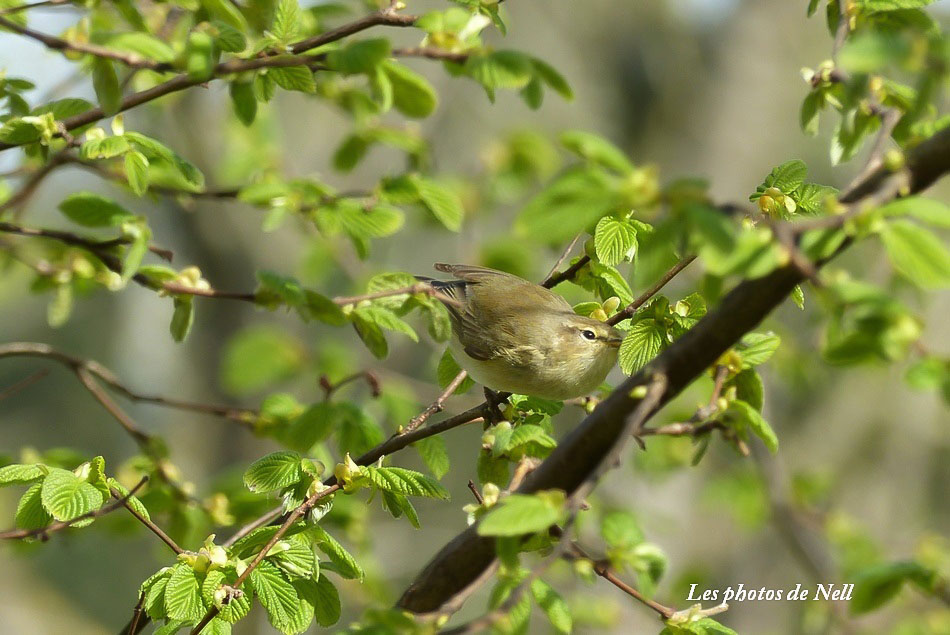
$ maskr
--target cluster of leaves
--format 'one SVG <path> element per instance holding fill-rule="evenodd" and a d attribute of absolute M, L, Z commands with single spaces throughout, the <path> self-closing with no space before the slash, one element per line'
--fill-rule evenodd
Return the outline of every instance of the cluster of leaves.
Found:
<path fill-rule="evenodd" d="M 945 80 L 950 59 L 938 23 L 922 9 L 934 0 L 897 0 L 892 2 L 859 1 L 846 3 L 847 27 L 851 34 L 837 55 L 837 62 L 824 62 L 815 69 L 803 69 L 803 77 L 813 87 L 801 107 L 801 127 L 808 134 L 818 134 L 820 112 L 830 105 L 841 114 L 832 135 L 831 159 L 834 164 L 850 160 L 881 125 L 881 115 L 884 110 L 894 110 L 899 117 L 892 136 L 901 145 L 918 143 L 950 123 L 950 119 L 937 112 L 932 103 L 935 88 Z M 826 5 L 829 31 L 836 33 L 842 18 L 839 0 L 830 0 Z M 809 16 L 817 10 L 821 0 L 812 0 L 809 5 Z M 904 83 L 892 78 L 907 76 L 915 85 Z"/>
<path fill-rule="evenodd" d="M 122 497 L 128 496 L 126 502 L 138 513 L 148 519 L 148 512 L 142 502 L 115 479 L 105 474 L 105 461 L 100 455 L 70 470 L 61 467 L 58 460 L 52 464 L 42 463 L 21 464 L 13 463 L 0 467 L 0 487 L 28 485 L 27 489 L 18 502 L 15 517 L 16 528 L 27 530 L 38 530 L 48 526 L 54 521 L 69 522 L 71 527 L 78 528 L 92 524 L 96 520 L 90 514 L 100 508 L 115 495 Z"/>

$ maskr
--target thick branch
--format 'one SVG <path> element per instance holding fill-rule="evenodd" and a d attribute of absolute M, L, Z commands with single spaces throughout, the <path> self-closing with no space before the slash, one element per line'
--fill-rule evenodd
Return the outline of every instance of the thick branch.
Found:
<path fill-rule="evenodd" d="M 802 273 L 791 263 L 761 278 L 742 282 L 724 297 L 719 307 L 705 316 L 695 326 L 637 374 L 626 380 L 579 425 L 566 436 L 555 450 L 518 490 L 528 493 L 546 489 L 560 489 L 571 494 L 599 469 L 604 458 L 611 452 L 639 401 L 630 395 L 645 387 L 656 374 L 665 375 L 667 383 L 657 409 L 674 397 L 712 364 L 745 334 L 754 328 L 803 281 Z M 399 607 L 415 613 L 432 613 L 463 593 L 474 584 L 493 562 L 495 557 L 493 540 L 477 535 L 477 526 L 473 526 L 445 545 L 408 588 L 398 602 Z M 941 132 L 908 153 L 906 178 L 910 185 L 903 194 L 914 193 L 926 187 L 950 169 L 950 128 Z M 881 168 L 841 196 L 841 203 L 859 206 L 879 190 L 887 189 L 893 174 Z"/>

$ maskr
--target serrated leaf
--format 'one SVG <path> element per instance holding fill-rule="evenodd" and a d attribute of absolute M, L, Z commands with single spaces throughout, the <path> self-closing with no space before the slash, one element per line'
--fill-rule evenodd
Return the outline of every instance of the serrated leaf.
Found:
<path fill-rule="evenodd" d="M 530 443 L 534 443 L 544 448 L 552 448 L 556 447 L 557 443 L 541 426 L 532 424 L 522 424 L 513 429 L 507 444 L 506 451 L 508 451 Z"/>
<path fill-rule="evenodd" d="M 365 322 L 371 322 L 389 331 L 400 333 L 405 335 L 415 342 L 418 342 L 418 336 L 412 327 L 390 310 L 380 306 L 371 305 L 358 308 L 354 310 L 353 314 Z"/>
<path fill-rule="evenodd" d="M 633 324 L 621 344 L 618 355 L 619 364 L 624 373 L 631 374 L 639 370 L 653 359 L 658 354 L 665 344 L 666 340 L 665 331 L 654 319 L 642 319 Z"/>
<path fill-rule="evenodd" d="M 269 454 L 254 462 L 246 471 L 243 478 L 245 486 L 253 492 L 268 492 L 283 488 L 296 483 L 302 478 L 303 474 L 301 468 L 301 456 L 295 452 L 283 451 Z"/>
<path fill-rule="evenodd" d="M 363 466 L 360 473 L 379 489 L 389 491 L 408 496 L 415 496 L 437 498 L 445 500 L 449 499 L 449 492 L 436 481 L 418 472 L 404 468 Z"/>
<path fill-rule="evenodd" d="M 31 483 L 41 478 L 47 474 L 46 469 L 38 464 L 10 464 L 0 468 L 0 487 L 11 485 L 18 485 Z"/>
<path fill-rule="evenodd" d="M 201 587 L 196 573 L 191 567 L 184 563 L 179 563 L 174 566 L 164 589 L 164 600 L 166 613 L 170 619 L 183 620 L 187 622 L 195 622 L 201 618 L 205 612 L 201 597 Z"/>
<path fill-rule="evenodd" d="M 738 349 L 742 357 L 742 366 L 744 369 L 763 364 L 770 359 L 781 343 L 780 337 L 772 332 L 765 333 L 748 333 L 741 339 Z"/>
<path fill-rule="evenodd" d="M 316 84 L 313 76 L 313 72 L 306 66 L 289 66 L 285 67 L 273 67 L 268 70 L 268 75 L 277 85 L 286 90 L 291 91 L 296 91 L 311 94 L 316 92 Z"/>
<path fill-rule="evenodd" d="M 632 260 L 636 252 L 637 246 L 637 236 L 635 228 L 624 219 L 618 219 L 612 216 L 606 216 L 597 223 L 594 235 L 594 244 L 597 257 L 602 264 L 611 266 L 627 260 Z"/>
<path fill-rule="evenodd" d="M 293 623 L 294 617 L 299 611 L 299 598 L 294 587 L 274 564 L 264 560 L 251 572 L 248 580 L 262 606 L 266 609 L 270 624 L 283 632 L 287 632 L 287 627 Z"/>
<path fill-rule="evenodd" d="M 70 471 L 59 468 L 49 468 L 49 473 L 42 482 L 41 498 L 43 506 L 56 520 L 68 521 L 99 508 L 103 504 L 104 496 L 94 485 L 80 478 Z"/>
<path fill-rule="evenodd" d="M 300 24 L 300 8 L 297 0 L 279 0 L 276 7 L 271 32 L 280 42 L 288 42 L 296 36 L 299 30 Z"/>
<path fill-rule="evenodd" d="M 336 566 L 337 573 L 346 578 L 362 580 L 364 575 L 363 570 L 352 555 L 334 538 L 321 527 L 315 526 L 307 531 L 312 535 L 317 548 L 329 557 L 331 562 Z"/>
<path fill-rule="evenodd" d="M 341 614 L 341 603 L 337 589 L 327 577 L 321 574 L 317 580 L 300 580 L 295 582 L 295 587 L 301 600 L 307 602 L 312 606 L 317 623 L 324 627 L 330 627 L 339 621 Z"/>
<path fill-rule="evenodd" d="M 14 519 L 15 526 L 21 529 L 36 529 L 47 526 L 53 519 L 43 506 L 41 498 L 42 483 L 35 483 L 28 488 L 18 502 Z"/>

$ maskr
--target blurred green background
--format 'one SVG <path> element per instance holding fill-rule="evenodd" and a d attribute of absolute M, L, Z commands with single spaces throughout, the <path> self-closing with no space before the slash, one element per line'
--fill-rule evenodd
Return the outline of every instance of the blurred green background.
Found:
<path fill-rule="evenodd" d="M 831 40 L 822 19 L 805 20 L 805 0 L 671 0 L 667 2 L 512 2 L 506 3 L 511 33 L 499 46 L 529 50 L 564 72 L 576 94 L 570 103 L 550 94 L 540 111 L 530 111 L 516 95 L 501 93 L 493 106 L 475 83 L 453 79 L 424 59 L 411 64 L 434 83 L 442 99 L 436 115 L 419 124 L 432 146 L 436 171 L 466 179 L 481 173 L 500 153 L 499 139 L 526 128 L 554 138 L 564 128 L 580 128 L 602 133 L 640 164 L 657 164 L 663 181 L 691 175 L 707 178 L 716 201 L 742 202 L 774 165 L 794 157 L 806 160 L 815 181 L 843 186 L 860 166 L 860 160 L 832 171 L 828 157 L 829 119 L 818 138 L 804 137 L 798 129 L 798 108 L 806 89 L 798 71 L 830 57 Z M 950 534 L 950 441 L 947 409 L 934 394 L 913 392 L 901 382 L 902 366 L 829 367 L 817 353 L 822 331 L 814 295 L 807 288 L 804 314 L 788 303 L 766 325 L 783 336 L 783 347 L 766 368 L 766 413 L 783 446 L 766 468 L 828 503 L 840 538 L 865 531 L 889 560 L 914 554 L 924 540 Z M 70 354 L 98 360 L 139 391 L 257 408 L 262 392 L 234 394 L 222 380 L 222 361 L 232 338 L 250 326 L 278 328 L 298 342 L 302 363 L 312 370 L 281 387 L 305 402 L 319 397 L 318 374 L 338 364 L 377 370 L 383 384 L 426 404 L 439 393 L 433 378 L 442 347 L 424 336 L 419 344 L 393 338 L 388 360 L 372 360 L 352 331 L 336 331 L 238 302 L 198 300 L 196 323 L 187 342 L 176 346 L 167 333 L 172 304 L 139 287 L 82 299 L 68 323 L 55 331 L 46 325 L 46 297 L 29 295 L 30 273 L 14 267 L 0 275 L 0 341 L 43 341 Z M 260 231 L 263 212 L 235 202 L 133 199 L 88 173 L 68 167 L 53 174 L 31 200 L 25 217 L 31 226 L 63 226 L 55 207 L 65 194 L 81 189 L 103 191 L 149 219 L 157 243 L 174 249 L 178 268 L 193 263 L 221 290 L 252 290 L 257 268 L 290 273 L 327 294 L 353 294 L 372 273 L 389 270 L 429 273 L 433 262 L 479 262 L 491 255 L 491 244 L 507 243 L 517 201 L 492 214 L 471 208 L 459 235 L 411 218 L 409 230 L 375 244 L 369 261 L 358 261 L 347 244 L 331 247 L 291 223 L 269 234 Z M 680 467 L 690 458 L 690 441 L 654 439 L 608 476 L 594 497 L 600 504 L 635 511 L 649 538 L 669 554 L 670 568 L 656 596 L 667 604 L 685 609 L 688 583 L 720 589 L 733 584 L 786 589 L 813 581 L 773 520 L 752 459 L 743 459 L 718 442 L 698 468 Z M 152 134 L 198 165 L 216 186 L 236 185 L 258 165 L 276 166 L 287 176 L 319 174 L 343 189 L 364 187 L 392 168 L 396 153 L 377 150 L 351 175 L 333 174 L 330 157 L 347 130 L 347 120 L 321 102 L 282 92 L 249 132 L 234 122 L 223 84 L 211 84 L 130 112 L 126 127 Z M 142 530 L 115 535 L 103 524 L 55 537 L 42 546 L 0 546 L 0 631 L 12 633 L 112 633 L 129 618 L 140 581 L 169 559 L 164 547 Z M 53 372 L 38 384 L 0 403 L 0 453 L 67 445 L 87 455 L 103 454 L 113 468 L 136 451 L 133 444 L 66 369 L 38 360 L 0 359 L 0 389 L 45 366 Z M 391 518 L 374 503 L 368 523 L 348 536 L 349 546 L 370 540 L 376 548 L 372 569 L 389 588 L 344 582 L 344 626 L 368 603 L 391 600 L 437 549 L 465 526 L 466 482 L 473 477 L 480 429 L 465 426 L 445 436 L 454 467 L 444 482 L 454 495 L 451 503 L 419 502 L 422 532 Z M 211 494 L 223 470 L 238 470 L 277 446 L 223 420 L 131 403 L 126 410 L 145 428 L 168 439 L 173 460 L 201 497 Z M 576 605 L 579 632 L 651 633 L 661 628 L 653 614 L 603 582 L 586 587 L 559 564 L 550 579 Z M 72 79 L 73 66 L 34 42 L 3 32 L 0 36 L 0 69 L 39 80 L 36 95 L 93 97 L 88 78 Z M 799 633 L 813 603 L 757 602 L 733 605 L 720 621 L 742 633 Z M 921 298 L 894 284 L 876 246 L 868 243 L 834 264 L 888 285 L 914 306 Z M 950 295 L 942 292 L 921 308 L 927 323 L 923 341 L 944 354 L 950 341 Z M 907 591 L 908 603 L 853 620 L 856 632 L 891 632 L 903 611 L 934 608 Z M 78 18 L 69 7 L 31 13 L 31 26 L 56 34 Z M 554 262 L 557 252 L 526 246 L 522 273 L 539 280 Z M 697 386 L 665 410 L 662 421 L 688 416 L 707 391 Z M 234 630 L 240 634 L 272 632 L 260 607 Z M 697 266 L 672 285 L 671 298 L 692 291 L 700 272 Z M 11 526 L 17 492 L 0 489 L 0 516 Z M 580 419 L 581 411 L 567 409 L 555 422 L 560 435 Z M 477 403 L 475 392 L 449 401 L 449 414 Z M 19 150 L 0 154 L 0 172 L 17 167 Z M 470 600 L 462 615 L 477 616 L 484 608 L 484 593 Z M 415 45 L 403 32 L 386 32 L 395 44 Z M 359 385 L 347 389 L 381 415 Z M 407 451 L 397 463 L 418 468 L 418 456 Z M 944 20 L 949 5 L 938 2 L 932 13 Z M 409 2 L 409 11 L 420 12 L 432 4 Z M 256 141 L 270 136 L 279 142 L 269 147 Z M 549 628 L 535 619 L 536 633 Z"/>

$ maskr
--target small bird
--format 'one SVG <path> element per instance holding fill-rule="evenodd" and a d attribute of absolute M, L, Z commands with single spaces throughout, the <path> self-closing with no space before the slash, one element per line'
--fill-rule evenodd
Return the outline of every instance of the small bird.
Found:
<path fill-rule="evenodd" d="M 610 325 L 575 313 L 572 308 L 562 297 L 543 287 L 510 274 L 479 266 L 436 263 L 434 269 L 454 275 L 455 280 L 441 281 L 419 276 L 436 290 L 438 297 L 449 311 L 453 328 L 450 349 L 459 365 L 476 381 L 493 390 L 517 393 L 555 400 L 565 400 L 590 394 L 598 387 L 615 364 L 623 333 Z"/>

